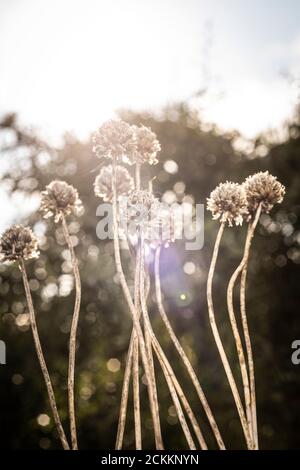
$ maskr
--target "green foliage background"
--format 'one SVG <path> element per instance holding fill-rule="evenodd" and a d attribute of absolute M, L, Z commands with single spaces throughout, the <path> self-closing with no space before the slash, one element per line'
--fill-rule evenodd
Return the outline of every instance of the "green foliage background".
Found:
<path fill-rule="evenodd" d="M 162 146 L 159 165 L 144 172 L 144 180 L 155 175 L 154 190 L 158 196 L 171 189 L 177 181 L 185 184 L 185 195 L 191 195 L 197 203 L 202 203 L 218 183 L 227 180 L 242 182 L 247 175 L 262 170 L 270 170 L 287 188 L 284 203 L 262 218 L 254 240 L 248 283 L 247 301 L 250 327 L 252 334 L 256 371 L 259 429 L 261 447 L 267 449 L 300 448 L 299 425 L 300 368 L 291 363 L 291 343 L 300 337 L 299 308 L 300 220 L 300 126 L 298 117 L 288 126 L 286 139 L 279 144 L 271 144 L 265 135 L 253 142 L 253 150 L 247 154 L 236 149 L 238 134 L 222 134 L 212 126 L 204 125 L 196 114 L 183 104 L 166 109 L 159 117 L 122 111 L 121 116 L 132 123 L 149 125 L 157 134 Z M 85 208 L 84 216 L 79 220 L 69 219 L 79 261 L 83 288 L 76 370 L 76 387 L 79 439 L 80 448 L 114 448 L 123 373 L 131 327 L 131 321 L 119 286 L 116 282 L 112 244 L 96 238 L 96 209 L 99 202 L 94 196 L 93 185 L 99 163 L 92 154 L 90 142 L 81 142 L 69 134 L 60 149 L 47 148 L 33 132 L 20 129 L 16 117 L 12 114 L 2 121 L 0 131 L 9 144 L 2 148 L 1 159 L 9 163 L 1 181 L 13 193 L 37 193 L 54 178 L 64 179 L 78 189 Z M 205 213 L 205 244 L 201 251 L 185 251 L 180 242 L 163 251 L 162 260 L 162 285 L 169 317 L 193 363 L 215 415 L 228 448 L 244 448 L 244 442 L 236 411 L 208 322 L 205 291 L 207 272 L 218 225 Z M 27 311 L 20 274 L 15 267 L 0 266 L 0 337 L 7 344 L 7 366 L 0 366 L 0 447 L 12 449 L 37 448 L 52 449 L 61 448 L 51 419 L 49 426 L 40 426 L 36 418 L 43 413 L 50 414 L 44 385 L 36 357 L 30 330 L 20 316 Z M 43 223 L 35 212 L 28 220 L 42 236 L 41 257 L 28 265 L 37 318 L 42 343 L 54 385 L 64 427 L 68 432 L 66 380 L 67 374 L 68 336 L 74 300 L 73 289 L 67 296 L 61 289 L 62 276 L 71 273 L 61 229 L 50 221 Z M 237 377 L 240 382 L 237 360 L 226 309 L 226 290 L 228 279 L 241 257 L 246 227 L 225 230 L 214 283 L 215 302 L 218 324 Z M 150 311 L 154 327 L 175 369 L 183 383 L 211 447 L 215 445 L 201 407 L 190 383 L 165 332 L 152 302 Z M 167 449 L 186 448 L 186 443 L 174 415 L 166 385 L 157 365 L 162 425 Z M 146 390 L 142 385 L 144 448 L 153 448 L 153 442 Z M 125 448 L 134 448 L 133 415 L 131 407 L 127 419 Z M 133 266 L 129 253 L 124 250 L 123 255 L 129 281 L 133 280 Z M 164 161 L 172 159 L 178 164 L 178 172 L 172 176 L 164 170 Z M 193 261 L 197 268 L 194 275 L 186 275 L 182 268 L 186 261 Z M 122 366 L 113 373 L 107 365 L 110 358 L 118 359 Z M 180 293 L 186 293 L 186 301 L 180 301 Z"/>

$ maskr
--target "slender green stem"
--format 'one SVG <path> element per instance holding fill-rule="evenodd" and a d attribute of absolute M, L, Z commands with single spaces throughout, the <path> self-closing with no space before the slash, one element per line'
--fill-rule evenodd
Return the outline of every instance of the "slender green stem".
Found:
<path fill-rule="evenodd" d="M 160 246 L 156 249 L 155 256 L 155 276 L 156 298 L 159 312 L 168 332 L 169 335 L 174 345 L 184 364 L 196 390 L 201 403 L 209 421 L 210 425 L 220 449 L 224 451 L 225 446 L 217 424 L 200 383 L 191 363 L 181 345 L 171 325 L 163 305 L 161 288 L 160 277 L 160 258 L 161 248 Z"/>
<path fill-rule="evenodd" d="M 69 444 L 62 426 L 57 407 L 54 393 L 49 373 L 46 364 L 41 345 L 36 322 L 34 308 L 32 299 L 27 275 L 24 261 L 22 260 L 20 264 L 20 268 L 22 273 L 23 282 L 25 290 L 26 296 L 29 312 L 30 322 L 35 346 L 39 362 L 47 389 L 50 405 L 52 412 L 57 431 L 62 444 L 64 450 L 70 450 Z"/>
<path fill-rule="evenodd" d="M 68 383 L 68 398 L 70 421 L 70 427 L 72 446 L 72 450 L 78 450 L 75 407 L 74 389 L 75 371 L 76 349 L 77 334 L 81 300 L 81 283 L 78 262 L 76 257 L 66 221 L 64 215 L 62 215 L 62 225 L 63 231 L 70 253 L 72 266 L 75 282 L 75 302 L 70 334 L 69 347 Z"/>

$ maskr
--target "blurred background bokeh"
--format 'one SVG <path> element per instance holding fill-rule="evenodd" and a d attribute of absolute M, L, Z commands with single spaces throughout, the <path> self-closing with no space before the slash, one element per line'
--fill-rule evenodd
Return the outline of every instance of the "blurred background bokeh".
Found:
<path fill-rule="evenodd" d="M 6 42 L 1 42 L 0 48 L 5 70 L 0 97 L 1 230 L 11 223 L 23 221 L 32 225 L 41 242 L 41 257 L 27 264 L 42 344 L 53 382 L 64 426 L 68 430 L 66 382 L 69 332 L 74 300 L 74 288 L 69 255 L 59 226 L 43 221 L 37 211 L 40 191 L 53 179 L 63 179 L 77 187 L 85 208 L 84 215 L 77 219 L 69 218 L 69 225 L 79 262 L 83 289 L 77 357 L 76 384 L 79 444 L 81 448 L 114 448 L 124 367 L 132 325 L 115 273 L 112 242 L 96 238 L 96 209 L 99 203 L 92 190 L 99 163 L 93 155 L 90 134 L 95 126 L 114 113 L 128 122 L 150 126 L 157 134 L 162 146 L 159 164 L 143 173 L 143 182 L 155 176 L 154 192 L 168 201 L 203 203 L 217 184 L 226 180 L 241 182 L 251 173 L 268 170 L 286 186 L 286 196 L 283 203 L 262 217 L 254 240 L 248 279 L 247 304 L 255 358 L 260 444 L 265 449 L 300 449 L 299 424 L 300 367 L 291 363 L 291 343 L 300 337 L 299 305 L 300 223 L 300 114 L 297 102 L 298 85 L 294 58 L 299 56 L 299 35 L 295 23 L 299 9 L 296 2 L 265 2 L 271 7 L 268 11 L 258 2 L 253 2 L 250 19 L 265 19 L 254 26 L 252 49 L 247 42 L 250 25 L 241 14 L 243 1 L 230 0 L 226 10 L 223 2 L 181 1 L 153 3 L 143 0 L 144 9 L 131 0 L 125 17 L 119 1 L 115 1 L 113 12 L 106 2 L 97 10 L 94 3 L 75 1 L 74 11 L 67 10 L 68 0 L 60 10 L 57 2 L 45 2 L 53 17 L 38 9 L 36 2 L 29 0 L 25 17 L 21 2 L 3 2 L 3 23 L 6 27 Z M 244 442 L 235 407 L 209 326 L 205 292 L 208 268 L 218 225 L 205 213 L 205 240 L 203 250 L 187 252 L 180 241 L 163 250 L 161 272 L 166 311 L 198 374 L 228 448 L 244 448 Z M 0 365 L 0 448 L 60 449 L 33 344 L 20 272 L 16 267 L 0 265 L 0 337 L 7 345 L 7 365 Z M 241 258 L 246 226 L 225 230 L 214 282 L 215 303 L 218 323 L 240 387 L 237 355 L 230 330 L 226 306 L 226 290 L 228 279 Z M 211 447 L 216 447 L 207 422 L 192 386 L 161 324 L 150 292 L 150 312 L 154 328 L 185 388 Z M 165 382 L 157 365 L 162 424 L 166 448 L 185 448 L 186 444 L 175 415 Z M 143 384 L 141 392 L 145 448 L 153 448 L 153 439 L 146 390 Z M 101 24 L 108 18 L 105 32 L 111 32 L 113 40 L 107 37 L 104 57 L 101 40 L 87 22 L 98 12 Z M 125 448 L 134 449 L 133 414 L 130 406 L 126 429 Z M 254 88 L 245 79 L 245 64 L 254 68 L 255 60 L 258 69 Z M 129 282 L 133 283 L 133 266 L 129 251 L 122 253 Z M 214 73 L 218 63 L 224 64 L 225 81 L 220 84 Z M 197 24 L 202 42 L 199 52 L 188 47 L 197 41 Z M 123 37 L 138 50 L 126 52 L 121 46 Z M 128 40 L 124 23 L 129 19 L 134 28 Z M 235 35 L 227 33 L 222 18 L 229 29 L 234 21 L 238 28 Z M 282 20 L 278 44 L 271 39 Z M 258 42 L 270 38 L 267 49 L 260 50 Z M 209 58 L 215 41 L 218 54 L 210 63 Z M 227 41 L 227 57 L 222 57 L 222 40 Z M 86 47 L 78 47 L 86 31 L 88 37 Z M 35 89 L 35 73 L 38 66 L 40 88 Z M 59 38 L 49 47 L 57 25 Z M 140 64 L 141 75 L 136 76 L 133 64 Z M 234 53 L 243 58 L 238 69 Z M 39 31 L 30 29 L 38 18 Z M 109 101 L 117 89 L 119 99 Z M 28 37 L 20 35 L 28 25 Z M 80 23 L 78 13 L 86 14 Z M 43 36 L 43 25 L 50 30 Z M 149 17 L 146 33 L 142 30 Z"/>

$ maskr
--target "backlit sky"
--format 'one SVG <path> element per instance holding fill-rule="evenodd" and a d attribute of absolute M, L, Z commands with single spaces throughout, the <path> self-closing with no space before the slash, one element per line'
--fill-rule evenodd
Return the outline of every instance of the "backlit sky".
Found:
<path fill-rule="evenodd" d="M 176 100 L 188 98 L 197 90 L 208 87 L 208 94 L 202 105 L 205 118 L 216 122 L 223 128 L 237 128 L 248 137 L 269 127 L 279 126 L 292 112 L 299 90 L 282 75 L 286 71 L 298 79 L 300 70 L 300 2 L 296 0 L 47 0 L 0 0 L 0 112 L 17 111 L 23 122 L 38 127 L 44 135 L 57 136 L 67 130 L 73 130 L 84 137 L 105 119 L 112 116 L 117 107 L 156 108 Z"/>

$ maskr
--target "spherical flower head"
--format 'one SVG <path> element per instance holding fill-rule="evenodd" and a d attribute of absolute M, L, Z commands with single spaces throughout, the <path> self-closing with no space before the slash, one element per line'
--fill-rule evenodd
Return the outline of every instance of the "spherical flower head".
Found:
<path fill-rule="evenodd" d="M 228 223 L 229 226 L 232 226 L 234 222 L 237 225 L 242 225 L 243 220 L 248 214 L 246 194 L 243 186 L 237 183 L 227 182 L 218 185 L 216 189 L 211 192 L 210 196 L 207 200 L 207 209 L 212 212 L 212 219 L 220 219 L 220 222 Z"/>
<path fill-rule="evenodd" d="M 133 126 L 135 132 L 137 149 L 133 156 L 133 163 L 143 164 L 146 163 L 153 165 L 158 163 L 157 155 L 161 148 L 160 144 L 155 133 L 149 128 L 144 126 L 136 127 L 138 126 Z"/>
<path fill-rule="evenodd" d="M 101 198 L 106 202 L 112 202 L 113 196 L 112 190 L 113 172 L 113 165 L 109 165 L 103 167 L 96 178 L 94 183 L 94 187 L 95 195 Z M 129 173 L 127 169 L 119 165 L 116 168 L 116 184 L 117 196 L 124 196 L 129 195 L 134 188 L 134 181 L 132 177 Z"/>
<path fill-rule="evenodd" d="M 123 160 L 132 164 L 132 157 L 136 149 L 136 140 L 134 131 L 132 126 L 121 120 L 109 120 L 102 125 L 94 134 L 92 139 L 94 144 L 93 151 L 99 159 L 100 158 L 117 159 L 117 161 Z"/>
<path fill-rule="evenodd" d="M 61 220 L 62 216 L 66 216 L 71 214 L 78 215 L 82 208 L 82 203 L 78 195 L 78 191 L 72 186 L 63 181 L 54 180 L 50 183 L 42 193 L 41 204 L 40 209 L 43 214 L 43 217 L 46 218 L 54 217 L 55 223 Z"/>
<path fill-rule="evenodd" d="M 5 231 L 2 235 L 0 239 L 0 260 L 4 262 L 7 261 L 13 262 L 15 261 L 19 262 L 23 259 L 25 261 L 39 256 L 38 245 L 38 241 L 36 237 L 30 228 L 22 225 L 14 225 Z"/>
<path fill-rule="evenodd" d="M 261 203 L 262 212 L 268 213 L 273 207 L 276 203 L 281 203 L 285 194 L 285 187 L 278 181 L 276 177 L 272 175 L 267 171 L 257 173 L 246 178 L 243 186 L 245 190 L 247 199 L 248 209 L 250 216 L 254 216 L 253 215 Z"/>

